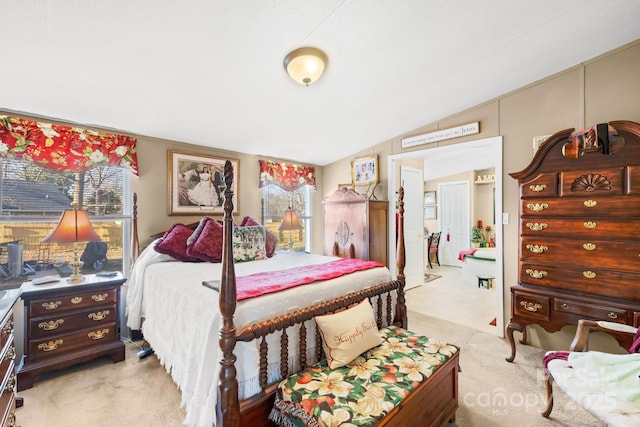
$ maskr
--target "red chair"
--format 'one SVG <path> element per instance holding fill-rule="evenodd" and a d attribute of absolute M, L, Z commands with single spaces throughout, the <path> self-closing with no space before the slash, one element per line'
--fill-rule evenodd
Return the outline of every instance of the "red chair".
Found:
<path fill-rule="evenodd" d="M 441 235 L 441 231 L 436 233 L 432 233 L 428 241 L 428 264 L 429 268 L 433 268 L 431 258 L 433 253 L 435 254 L 435 258 L 439 267 L 440 265 L 438 251 L 439 244 Z"/>

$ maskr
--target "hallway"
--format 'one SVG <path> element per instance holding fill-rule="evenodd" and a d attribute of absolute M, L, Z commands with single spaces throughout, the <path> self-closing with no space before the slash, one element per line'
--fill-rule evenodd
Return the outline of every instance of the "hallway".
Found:
<path fill-rule="evenodd" d="M 500 332 L 489 323 L 496 317 L 496 301 L 495 288 L 490 289 L 478 288 L 477 281 L 464 276 L 461 268 L 434 264 L 433 268 L 426 268 L 425 273 L 443 276 L 406 291 L 406 296 L 408 309 L 433 317 L 449 321 L 496 335 Z M 411 329 L 411 321 L 409 321 L 409 329 Z"/>

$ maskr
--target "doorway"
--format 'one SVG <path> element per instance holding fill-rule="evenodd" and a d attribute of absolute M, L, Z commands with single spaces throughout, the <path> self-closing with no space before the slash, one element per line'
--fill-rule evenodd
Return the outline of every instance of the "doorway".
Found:
<path fill-rule="evenodd" d="M 493 137 L 474 141 L 437 147 L 389 156 L 388 161 L 389 178 L 388 195 L 391 204 L 390 210 L 394 209 L 395 191 L 399 186 L 400 179 L 399 175 L 400 165 L 404 162 L 418 159 L 424 162 L 424 180 L 432 180 L 466 171 L 480 170 L 494 168 L 495 172 L 495 210 L 496 214 L 495 235 L 495 278 L 493 282 L 495 301 L 495 334 L 503 337 L 504 327 L 504 291 L 503 268 L 503 237 L 501 220 L 502 204 L 502 182 L 503 178 L 502 163 L 502 137 Z M 395 266 L 395 252 L 390 248 L 389 257 L 392 274 L 396 275 Z M 395 226 L 389 218 L 390 241 L 395 241 Z M 448 303 L 452 311 L 456 310 L 455 299 Z M 405 196 L 405 206 L 407 200 Z"/>

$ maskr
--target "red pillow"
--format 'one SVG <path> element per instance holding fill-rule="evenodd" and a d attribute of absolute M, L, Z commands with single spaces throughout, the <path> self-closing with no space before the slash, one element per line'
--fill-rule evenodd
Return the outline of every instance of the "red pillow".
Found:
<path fill-rule="evenodd" d="M 201 219 L 199 225 L 188 240 L 186 246 L 186 254 L 191 257 L 204 261 L 215 263 L 221 262 L 222 258 L 223 234 L 223 225 L 212 218 L 206 217 Z"/>
<path fill-rule="evenodd" d="M 266 256 L 270 258 L 274 255 L 276 249 L 277 243 L 277 237 L 269 230 L 265 227 L 266 236 L 266 240 L 265 244 L 266 248 Z M 241 226 L 260 226 L 263 224 L 258 223 L 254 218 L 247 216 L 242 220 Z"/>
<path fill-rule="evenodd" d="M 160 253 L 169 255 L 180 261 L 191 262 L 199 262 L 199 259 L 192 257 L 187 254 L 187 241 L 194 231 L 183 224 L 178 223 L 173 225 L 167 230 L 163 236 L 154 246 L 155 250 Z"/>

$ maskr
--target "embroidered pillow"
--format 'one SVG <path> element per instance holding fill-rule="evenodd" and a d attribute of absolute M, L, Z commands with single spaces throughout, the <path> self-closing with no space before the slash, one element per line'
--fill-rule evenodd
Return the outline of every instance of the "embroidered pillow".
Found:
<path fill-rule="evenodd" d="M 262 226 L 242 226 L 233 228 L 233 252 L 234 262 L 244 262 L 248 261 L 261 260 L 266 258 L 266 249 L 265 228 Z"/>
<path fill-rule="evenodd" d="M 212 218 L 206 217 L 201 219 L 199 225 L 188 240 L 187 245 L 186 252 L 188 256 L 204 261 L 215 263 L 221 262 L 222 258 L 223 232 L 223 225 Z"/>
<path fill-rule="evenodd" d="M 187 255 L 187 239 L 193 234 L 193 230 L 184 225 L 179 223 L 171 226 L 165 233 L 162 238 L 157 241 L 154 246 L 156 252 L 168 255 L 178 260 L 188 262 L 198 262 L 200 259 Z"/>
<path fill-rule="evenodd" d="M 273 256 L 275 252 L 277 245 L 278 240 L 275 234 L 269 230 L 265 226 L 266 240 L 266 256 L 269 258 Z M 249 216 L 245 216 L 240 226 L 257 226 L 262 225 L 256 221 L 256 220 Z"/>
<path fill-rule="evenodd" d="M 349 309 L 336 313 L 314 317 L 322 337 L 324 351 L 330 368 L 334 369 L 348 364 L 364 352 L 382 343 L 375 319 L 373 309 L 367 298 Z"/>

